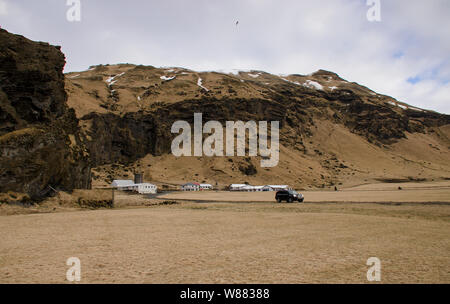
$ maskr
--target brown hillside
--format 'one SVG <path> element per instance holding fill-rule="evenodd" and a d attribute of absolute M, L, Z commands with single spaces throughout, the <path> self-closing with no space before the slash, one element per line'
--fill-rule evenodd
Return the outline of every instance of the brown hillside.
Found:
<path fill-rule="evenodd" d="M 450 178 L 450 116 L 410 106 L 387 96 L 378 94 L 363 86 L 344 80 L 334 73 L 321 70 L 310 75 L 294 75 L 280 76 L 258 71 L 242 72 L 231 74 L 215 72 L 198 72 L 181 68 L 159 68 L 126 64 L 93 66 L 87 71 L 66 74 L 66 88 L 69 106 L 74 108 L 83 130 L 94 170 L 94 185 L 104 185 L 114 178 L 131 177 L 134 169 L 144 170 L 146 180 L 162 184 L 175 184 L 188 181 L 207 182 L 220 185 L 245 182 L 257 184 L 289 184 L 297 188 L 322 187 L 344 184 L 357 184 L 375 180 L 414 180 Z M 203 112 L 203 121 L 217 120 L 223 123 L 228 120 L 280 120 L 280 162 L 276 168 L 260 168 L 258 157 L 174 157 L 170 152 L 170 144 L 175 135 L 170 133 L 172 122 L 182 119 L 192 123 L 194 112 Z"/>

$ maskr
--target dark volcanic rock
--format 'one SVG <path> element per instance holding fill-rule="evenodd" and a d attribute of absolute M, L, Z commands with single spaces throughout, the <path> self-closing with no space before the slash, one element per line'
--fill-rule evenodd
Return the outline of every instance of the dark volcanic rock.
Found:
<path fill-rule="evenodd" d="M 81 118 L 82 122 L 88 122 L 91 126 L 86 137 L 93 139 L 86 142 L 90 155 L 92 167 L 116 162 L 125 163 L 130 163 L 148 154 L 159 155 L 170 153 L 172 139 L 179 134 L 171 134 L 171 126 L 175 121 L 182 120 L 189 122 L 193 128 L 194 113 L 203 113 L 203 122 L 213 120 L 220 121 L 224 126 L 226 121 L 240 120 L 245 121 L 251 120 L 258 121 L 264 120 L 273 121 L 281 121 L 282 125 L 286 119 L 286 109 L 281 105 L 275 102 L 267 100 L 222 99 L 207 98 L 200 100 L 188 100 L 164 106 L 152 112 L 139 111 L 127 113 L 121 116 L 110 113 L 105 114 L 91 113 Z"/>
<path fill-rule="evenodd" d="M 0 28 L 0 192 L 12 191 L 26 193 L 33 199 L 41 199 L 52 191 L 50 186 L 56 189 L 71 190 L 75 188 L 90 188 L 90 168 L 86 150 L 80 139 L 78 123 L 73 110 L 68 108 L 66 101 L 67 97 L 64 88 L 64 76 L 62 72 L 65 62 L 65 58 L 59 48 L 42 42 L 33 42 L 21 36 L 11 34 Z"/>

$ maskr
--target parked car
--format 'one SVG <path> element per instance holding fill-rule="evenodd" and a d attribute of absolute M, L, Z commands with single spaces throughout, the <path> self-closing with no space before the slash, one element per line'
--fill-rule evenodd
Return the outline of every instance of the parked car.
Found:
<path fill-rule="evenodd" d="M 297 192 L 293 190 L 282 190 L 276 192 L 275 198 L 278 203 L 285 201 L 291 203 L 295 201 L 302 202 L 304 201 L 304 198 L 302 194 Z"/>

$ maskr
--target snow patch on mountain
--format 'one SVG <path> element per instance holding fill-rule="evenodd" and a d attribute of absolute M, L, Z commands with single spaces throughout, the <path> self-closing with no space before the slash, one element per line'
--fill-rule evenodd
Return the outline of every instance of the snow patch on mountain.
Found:
<path fill-rule="evenodd" d="M 306 82 L 302 85 L 309 88 L 311 89 L 322 90 L 323 90 L 323 86 L 319 83 L 315 81 L 310 80 L 306 80 Z"/>
<path fill-rule="evenodd" d="M 117 82 L 116 78 L 123 76 L 126 73 L 124 72 L 121 73 L 117 75 L 113 76 L 112 76 L 107 79 L 106 80 L 106 84 L 107 82 L 109 86 L 111 86 Z"/>
<path fill-rule="evenodd" d="M 197 83 L 198 86 L 203 89 L 207 91 L 209 91 L 209 89 L 208 89 L 202 85 L 202 80 L 199 76 Z"/>
<path fill-rule="evenodd" d="M 247 75 L 253 78 L 258 78 L 260 75 L 260 73 L 254 74 L 251 73 L 247 73 Z"/>
<path fill-rule="evenodd" d="M 425 112 L 425 110 L 415 107 L 411 106 L 403 105 L 393 101 L 389 101 L 386 103 L 402 108 L 404 110 L 410 109 L 411 110 L 423 112 Z"/>
<path fill-rule="evenodd" d="M 161 76 L 160 79 L 164 81 L 168 81 L 172 80 L 176 78 L 176 76 L 169 77 L 167 76 Z"/>
<path fill-rule="evenodd" d="M 285 78 L 280 76 L 280 78 L 284 81 L 297 85 L 300 85 L 300 83 L 296 81 L 291 81 Z"/>

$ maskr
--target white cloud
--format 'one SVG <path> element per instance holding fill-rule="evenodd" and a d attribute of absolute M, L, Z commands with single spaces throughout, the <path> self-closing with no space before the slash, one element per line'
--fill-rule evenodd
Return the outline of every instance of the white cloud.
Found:
<path fill-rule="evenodd" d="M 132 2 L 113 2 L 103 0 L 83 2 L 83 21 L 75 24 L 67 22 L 65 18 L 66 7 L 63 1 L 56 6 L 53 0 L 31 1 L 18 0 L 14 2 L 31 26 L 20 26 L 18 16 L 2 21 L 4 27 L 36 40 L 42 40 L 62 45 L 68 61 L 66 71 L 82 70 L 93 64 L 125 62 L 158 66 L 181 66 L 197 70 L 263 70 L 276 74 L 300 73 L 307 74 L 321 68 L 336 72 L 348 80 L 358 82 L 380 93 L 390 95 L 409 104 L 450 114 L 450 17 L 450 1 L 446 0 L 388 0 L 381 0 L 381 22 L 367 22 L 366 13 L 369 8 L 363 0 L 324 0 L 320 1 L 300 0 L 204 0 L 188 1 L 178 0 L 156 1 L 136 0 Z M 409 77 L 421 80 L 413 84 L 408 82 Z"/>

